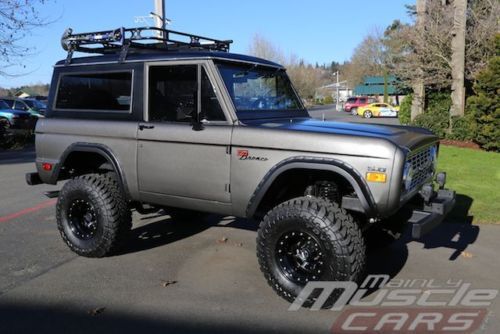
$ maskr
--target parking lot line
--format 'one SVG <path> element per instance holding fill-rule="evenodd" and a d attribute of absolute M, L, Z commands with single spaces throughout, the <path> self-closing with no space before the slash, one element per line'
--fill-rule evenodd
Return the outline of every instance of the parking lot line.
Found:
<path fill-rule="evenodd" d="M 35 212 L 48 207 L 52 206 L 56 203 L 57 199 L 53 199 L 46 201 L 39 204 L 35 206 L 28 208 L 26 208 L 17 212 L 8 215 L 2 216 L 0 218 L 0 223 L 4 223 L 33 212 Z"/>

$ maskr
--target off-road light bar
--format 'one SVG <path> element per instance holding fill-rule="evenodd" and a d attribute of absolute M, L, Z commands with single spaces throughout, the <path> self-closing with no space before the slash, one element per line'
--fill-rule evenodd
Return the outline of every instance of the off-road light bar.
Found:
<path fill-rule="evenodd" d="M 202 50 L 229 52 L 230 44 L 234 41 L 230 40 L 219 40 L 207 37 L 154 27 L 148 27 L 126 28 L 123 27 L 113 30 L 83 33 L 73 33 L 73 29 L 69 28 L 65 31 L 61 39 L 61 44 L 64 50 L 68 51 L 67 63 L 71 62 L 72 55 L 74 51 L 89 53 L 106 54 L 120 53 L 120 61 L 124 60 L 129 49 L 174 51 L 185 50 L 193 51 Z"/>

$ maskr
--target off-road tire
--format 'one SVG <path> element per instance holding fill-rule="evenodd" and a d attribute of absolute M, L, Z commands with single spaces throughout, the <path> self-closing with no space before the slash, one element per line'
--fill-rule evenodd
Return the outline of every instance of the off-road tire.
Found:
<path fill-rule="evenodd" d="M 76 177 L 68 181 L 63 187 L 59 195 L 56 208 L 57 225 L 62 238 L 72 251 L 82 256 L 89 257 L 103 257 L 116 251 L 124 240 L 132 225 L 131 212 L 126 199 L 113 173 L 104 173 L 102 174 L 87 174 Z M 93 207 L 97 227 L 95 234 L 84 240 L 74 232 L 74 225 L 69 218 L 70 206 L 77 201 L 86 201 Z"/>
<path fill-rule="evenodd" d="M 309 233 L 326 250 L 322 272 L 316 281 L 348 281 L 359 282 L 364 276 L 366 257 L 365 243 L 361 230 L 351 215 L 334 203 L 325 199 L 307 196 L 293 199 L 277 206 L 267 213 L 260 225 L 257 238 L 257 254 L 261 270 L 270 286 L 282 297 L 292 303 L 299 294 L 306 283 L 300 284 L 286 277 L 279 264 L 276 256 L 279 242 L 285 234 L 296 230 L 300 232 Z M 339 291 L 335 291 L 322 307 L 331 307 L 340 295 Z M 304 301 L 304 306 L 309 307 L 314 303 L 318 294 L 317 294 Z"/>

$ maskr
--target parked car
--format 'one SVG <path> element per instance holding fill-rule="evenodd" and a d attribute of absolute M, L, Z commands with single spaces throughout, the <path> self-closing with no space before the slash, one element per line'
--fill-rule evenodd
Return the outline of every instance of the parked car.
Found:
<path fill-rule="evenodd" d="M 0 119 L 4 128 L 12 129 L 16 129 L 29 130 L 33 129 L 36 121 L 32 115 L 28 112 L 20 110 L 10 108 L 8 104 L 0 99 Z"/>
<path fill-rule="evenodd" d="M 293 87 L 284 67 L 264 59 L 229 53 L 230 41 L 213 40 L 190 34 L 190 43 L 176 41 L 176 32 L 163 30 L 162 45 L 148 44 L 149 28 L 122 28 L 111 31 L 77 34 L 68 29 L 61 41 L 69 55 L 54 66 L 47 117 L 38 121 L 36 131 L 36 172 L 26 174 L 27 184 L 54 184 L 67 179 L 60 192 L 50 192 L 47 196 L 58 197 L 55 217 L 62 239 L 77 254 L 88 257 L 101 257 L 111 254 L 127 240 L 127 234 L 132 226 L 132 208 L 141 214 L 163 209 L 173 219 L 196 219 L 203 212 L 247 218 L 260 222 L 256 245 L 260 267 L 269 284 L 280 295 L 292 303 L 309 281 L 361 281 L 365 272 L 367 238 L 382 243 L 393 241 L 394 233 L 381 238 L 378 233 L 384 233 L 384 222 L 401 210 L 408 210 L 413 237 L 418 238 L 439 224 L 455 204 L 455 192 L 445 189 L 446 173 L 436 173 L 439 139 L 429 130 L 412 127 L 373 125 L 316 120 L 311 118 Z M 73 51 L 93 52 L 93 57 L 72 58 Z M 304 298 L 306 306 L 315 303 L 315 296 Z M 331 306 L 339 294 L 335 293 L 326 303 Z M 408 207 L 412 199 L 421 200 L 416 207 Z M 399 220 L 399 228 L 405 227 L 406 220 Z M 434 186 L 435 175 L 440 188 Z M 96 49 L 104 55 L 95 55 Z"/>
<path fill-rule="evenodd" d="M 45 112 L 47 108 L 46 104 L 43 103 L 35 99 L 24 99 L 8 97 L 4 97 L 0 99 L 0 100 L 4 101 L 11 109 L 19 110 L 27 112 L 34 116 L 38 118 L 40 117 L 44 117 Z"/>
<path fill-rule="evenodd" d="M 362 96 L 360 97 L 352 97 L 348 98 L 344 106 L 344 111 L 349 112 L 351 112 L 353 115 L 357 115 L 357 112 L 358 108 L 369 104 L 377 101 L 373 98 L 371 98 L 366 96 Z"/>
<path fill-rule="evenodd" d="M 371 104 L 358 108 L 357 115 L 365 118 L 380 117 L 398 117 L 399 108 L 386 103 L 371 103 Z"/>

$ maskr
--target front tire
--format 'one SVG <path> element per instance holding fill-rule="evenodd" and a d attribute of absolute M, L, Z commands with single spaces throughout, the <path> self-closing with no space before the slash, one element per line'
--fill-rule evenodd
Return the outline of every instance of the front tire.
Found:
<path fill-rule="evenodd" d="M 261 270 L 272 288 L 282 297 L 292 303 L 307 283 L 311 281 L 360 281 L 364 273 L 366 257 L 364 240 L 360 229 L 352 216 L 336 204 L 325 199 L 314 197 L 300 197 L 281 204 L 270 211 L 264 218 L 260 226 L 257 239 L 257 254 Z M 326 302 L 323 307 L 331 306 L 340 295 L 335 292 Z M 314 295 L 304 302 L 304 306 L 311 306 L 318 296 Z"/>
<path fill-rule="evenodd" d="M 56 213 L 58 228 L 64 241 L 74 253 L 87 257 L 102 257 L 110 254 L 116 250 L 131 227 L 131 213 L 124 195 L 119 186 L 115 176 L 111 173 L 105 174 L 86 174 L 75 178 L 67 182 L 61 190 L 56 207 Z"/>

